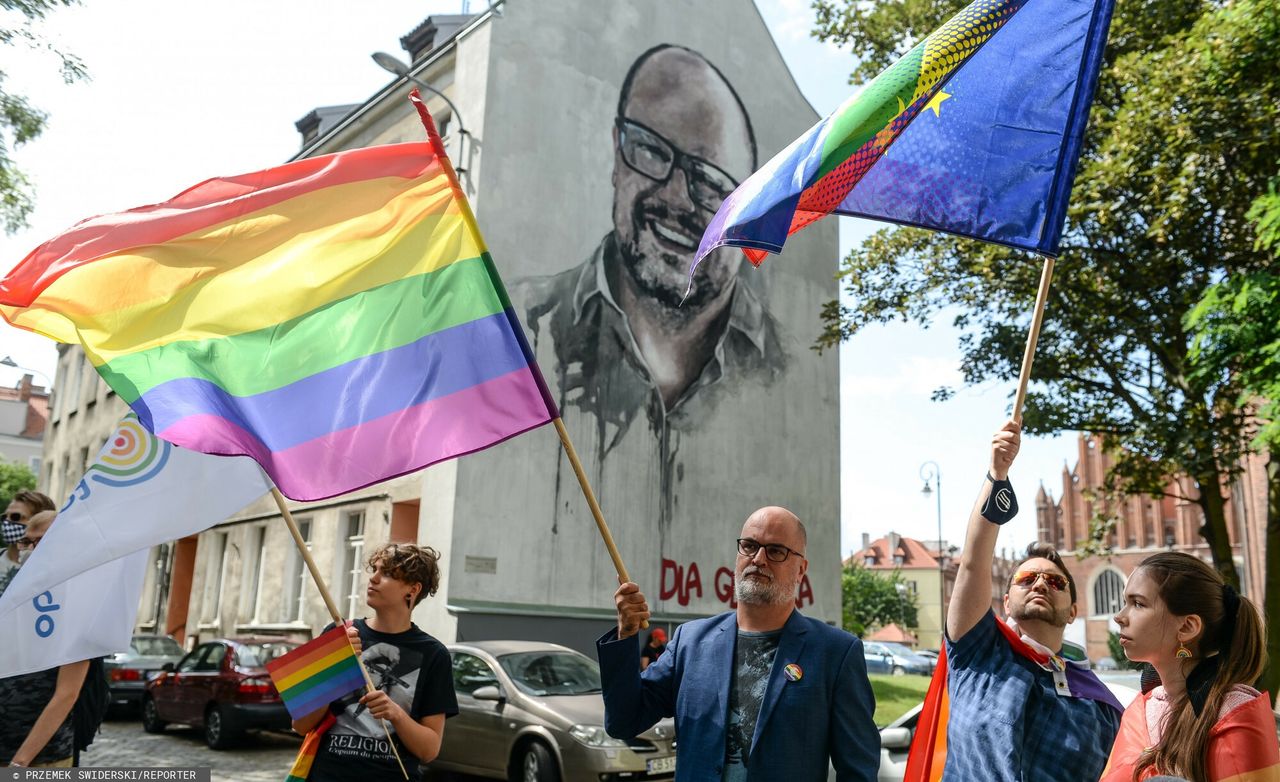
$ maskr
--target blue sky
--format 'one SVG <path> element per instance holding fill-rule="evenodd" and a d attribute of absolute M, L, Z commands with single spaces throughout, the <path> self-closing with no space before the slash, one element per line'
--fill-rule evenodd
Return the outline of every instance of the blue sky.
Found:
<path fill-rule="evenodd" d="M 0 50 L 7 88 L 25 94 L 51 117 L 45 135 L 13 154 L 37 187 L 37 206 L 29 228 L 13 236 L 0 235 L 0 272 L 8 269 L 39 243 L 84 217 L 162 200 L 205 178 L 279 164 L 297 150 L 299 138 L 293 123 L 315 106 L 362 102 L 390 80 L 368 57 L 379 49 L 399 54 L 398 39 L 431 13 L 458 13 L 460 0 L 383 0 L 358 6 L 342 0 L 281 0 L 269 3 L 230 0 L 210 5 L 152 0 L 84 0 L 84 6 L 57 11 L 42 29 L 63 47 L 83 58 L 93 76 L 89 82 L 62 85 L 52 57 Z M 945 317 L 926 330 L 906 323 L 869 328 L 841 348 L 842 552 L 858 548 L 863 532 L 877 538 L 891 530 L 917 538 L 936 538 L 937 518 L 934 499 L 921 496 L 920 466 L 931 459 L 942 468 L 943 535 L 957 545 L 985 468 L 989 436 L 1005 419 L 1013 385 L 999 382 L 963 389 L 947 403 L 930 402 L 930 393 L 939 385 L 961 386 L 956 332 Z M 808 0 L 756 0 L 804 95 L 824 115 L 850 94 L 851 54 L 811 39 L 812 15 Z M 1029 438 L 1012 476 L 1024 510 L 1003 532 L 1001 546 L 1020 547 L 1035 538 L 1033 499 L 1040 480 L 1057 495 L 1064 461 L 1075 462 L 1075 438 Z M 57 355 L 50 341 L 0 324 L 0 353 L 52 376 Z M 865 221 L 841 218 L 842 253 L 879 226 Z M 21 372 L 0 366 L 0 383 L 13 386 Z M 240 107 L 234 115 L 215 111 L 229 105 Z"/>

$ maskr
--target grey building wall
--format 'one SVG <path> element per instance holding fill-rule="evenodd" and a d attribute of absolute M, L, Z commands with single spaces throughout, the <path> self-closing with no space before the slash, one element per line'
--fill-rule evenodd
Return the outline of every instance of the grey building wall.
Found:
<path fill-rule="evenodd" d="M 808 525 L 811 568 L 803 610 L 828 620 L 839 620 L 838 367 L 834 351 L 820 357 L 811 351 L 821 304 L 836 297 L 837 228 L 833 221 L 816 225 L 789 240 L 786 254 L 757 270 L 744 265 L 739 277 L 776 319 L 786 369 L 772 381 L 750 378 L 708 389 L 707 402 L 667 410 L 668 425 L 640 412 L 625 430 L 597 406 L 577 405 L 561 381 L 583 368 L 561 366 L 553 325 L 539 322 L 534 311 L 549 306 L 539 280 L 580 267 L 613 228 L 615 154 L 613 130 L 623 76 L 642 53 L 660 43 L 689 47 L 718 68 L 740 97 L 753 124 L 762 164 L 818 119 L 799 92 L 751 0 L 710 3 L 643 1 L 607 6 L 574 2 L 510 3 L 490 27 L 490 58 L 483 131 L 484 166 L 478 178 L 477 218 L 531 340 L 633 579 L 640 583 L 658 614 L 680 619 L 728 609 L 737 533 L 744 518 L 759 505 L 780 504 L 794 509 Z M 611 617 L 615 573 L 553 429 L 546 427 L 458 461 L 447 601 L 458 614 L 460 637 L 492 637 L 521 613 L 554 635 L 552 614 L 602 630 Z M 566 635 L 581 634 L 564 623 Z"/>

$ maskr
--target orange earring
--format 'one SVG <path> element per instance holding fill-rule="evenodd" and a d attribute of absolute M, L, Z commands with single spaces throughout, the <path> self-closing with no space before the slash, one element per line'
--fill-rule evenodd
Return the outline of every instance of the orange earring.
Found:
<path fill-rule="evenodd" d="M 1188 659 L 1193 656 L 1190 650 L 1184 645 L 1186 644 L 1180 642 L 1175 654 L 1177 659 Z"/>

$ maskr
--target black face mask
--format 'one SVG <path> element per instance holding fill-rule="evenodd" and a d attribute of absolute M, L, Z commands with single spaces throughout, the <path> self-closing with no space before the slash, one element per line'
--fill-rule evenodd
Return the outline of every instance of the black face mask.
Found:
<path fill-rule="evenodd" d="M 0 540 L 6 546 L 12 545 L 25 536 L 26 532 L 26 527 L 22 524 L 5 519 L 0 522 Z"/>

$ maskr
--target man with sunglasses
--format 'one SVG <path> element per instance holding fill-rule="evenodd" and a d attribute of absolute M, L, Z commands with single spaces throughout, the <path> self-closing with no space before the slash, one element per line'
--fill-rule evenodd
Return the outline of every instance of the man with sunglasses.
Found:
<path fill-rule="evenodd" d="M 946 682 L 951 705 L 943 779 L 1009 781 L 1028 779 L 1069 782 L 1099 778 L 1119 726 L 1122 709 L 1116 699 L 1088 668 L 1088 661 L 1064 645 L 1065 627 L 1077 617 L 1076 585 L 1059 554 L 1048 543 L 1032 543 L 1011 579 L 1002 601 L 1007 621 L 998 620 L 991 609 L 991 573 L 999 525 L 1011 520 L 1018 510 L 1007 475 L 1020 447 L 1020 425 L 1010 420 L 993 437 L 989 469 L 970 519 L 964 548 L 946 620 Z"/>
<path fill-rule="evenodd" d="M 27 490 L 16 492 L 0 519 L 0 530 L 5 548 L 0 558 L 0 595 L 5 590 L 17 571 L 21 563 L 21 549 L 16 543 L 25 536 L 27 527 L 34 515 L 43 511 L 52 511 L 56 509 L 52 499 L 43 493 Z"/>
<path fill-rule="evenodd" d="M 636 583 L 623 583 L 615 594 L 618 625 L 597 641 L 606 711 L 604 728 L 614 738 L 631 739 L 665 717 L 674 716 L 678 738 L 676 780 L 819 782 L 828 778 L 829 760 L 840 782 L 876 780 L 880 755 L 879 734 L 873 721 L 874 699 L 867 676 L 861 642 L 849 633 L 804 616 L 796 608 L 797 587 L 807 569 L 805 528 L 797 517 L 782 507 L 764 507 L 748 517 L 736 542 L 735 610 L 683 624 L 675 631 L 663 655 L 641 672 L 638 633 L 651 612 Z"/>

